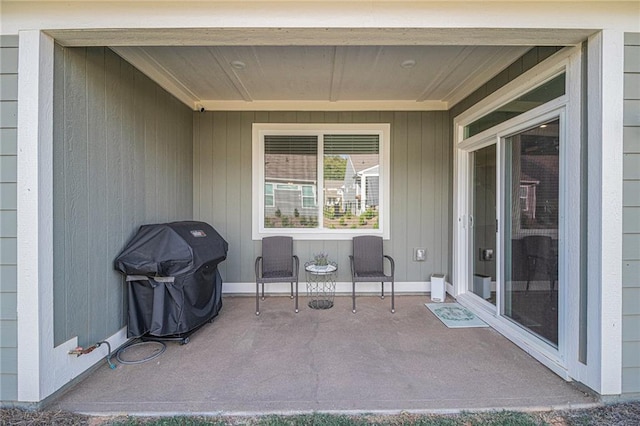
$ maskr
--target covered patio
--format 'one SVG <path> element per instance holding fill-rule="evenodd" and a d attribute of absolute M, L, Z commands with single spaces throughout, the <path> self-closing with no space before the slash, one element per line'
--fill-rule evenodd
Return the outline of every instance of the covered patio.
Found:
<path fill-rule="evenodd" d="M 164 415 L 187 414 L 234 415 L 266 413 L 323 412 L 453 412 L 461 410 L 517 409 L 532 410 L 596 405 L 596 399 L 559 377 L 491 328 L 448 329 L 423 305 L 430 300 L 424 295 L 396 296 L 396 314 L 389 313 L 388 301 L 371 296 L 358 298 L 358 314 L 350 313 L 350 297 L 336 297 L 335 306 L 327 310 L 310 310 L 301 296 L 301 311 L 296 315 L 289 297 L 266 297 L 259 318 L 253 313 L 254 301 L 251 297 L 225 296 L 223 309 L 215 320 L 194 334 L 186 346 L 168 341 L 166 351 L 155 360 L 135 365 L 120 365 L 112 371 L 106 362 L 63 395 L 49 408 L 104 415 L 120 413 Z"/>
<path fill-rule="evenodd" d="M 637 398 L 640 391 L 639 233 L 636 226 L 639 152 L 640 101 L 637 91 L 640 44 L 637 2 L 579 1 L 431 1 L 345 0 L 341 2 L 301 1 L 34 1 L 4 0 L 0 28 L 0 148 L 0 226 L 0 402 L 100 412 L 253 411 L 280 410 L 406 410 L 541 407 L 591 402 L 565 380 L 579 382 L 603 398 Z M 207 222 L 230 243 L 222 271 L 226 306 L 215 323 L 198 332 L 188 346 L 169 345 L 168 351 L 154 362 L 108 370 L 103 347 L 79 358 L 69 351 L 107 340 L 115 348 L 128 342 L 124 277 L 113 269 L 113 259 L 141 225 L 188 220 Z M 294 235 L 294 251 L 304 263 L 321 251 L 341 265 L 336 278 L 337 292 L 346 294 L 352 281 L 347 267 L 353 234 L 382 234 L 385 252 L 396 261 L 397 314 L 390 315 L 387 301 L 362 298 L 358 315 L 352 315 L 345 297 L 329 311 L 293 313 L 291 301 L 277 297 L 264 302 L 260 319 L 255 317 L 250 296 L 255 289 L 254 261 L 261 253 L 261 239 L 268 233 Z M 493 326 L 489 329 L 446 330 L 423 305 L 434 275 L 446 275 L 447 293 Z M 347 159 L 378 152 L 379 197 L 368 196 L 366 180 L 354 202 L 346 192 L 347 183 L 357 186 L 365 161 L 347 175 Z M 264 158 L 277 154 L 316 156 L 316 177 L 271 173 Z M 547 165 L 555 157 L 551 183 L 523 169 L 522 165 Z M 538 316 L 520 308 L 526 292 L 546 301 Z M 277 141 L 304 135 L 305 144 L 292 143 L 287 154 Z M 276 195 L 288 195 L 289 210 L 275 205 Z M 287 283 L 266 289 L 271 297 L 287 290 Z M 546 241 L 530 251 L 524 241 Z"/>

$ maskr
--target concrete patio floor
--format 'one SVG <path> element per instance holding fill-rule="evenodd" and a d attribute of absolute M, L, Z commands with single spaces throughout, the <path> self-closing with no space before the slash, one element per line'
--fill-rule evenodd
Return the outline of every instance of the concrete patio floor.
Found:
<path fill-rule="evenodd" d="M 427 296 L 396 296 L 396 314 L 390 314 L 390 300 L 373 297 L 358 297 L 358 314 L 351 313 L 350 297 L 336 297 L 335 306 L 327 310 L 313 310 L 306 306 L 304 297 L 300 297 L 300 312 L 295 315 L 291 298 L 271 296 L 261 303 L 261 316 L 255 316 L 254 299 L 249 297 L 224 297 L 223 308 L 216 320 L 194 333 L 186 346 L 167 341 L 167 350 L 155 360 L 135 365 L 121 365 L 111 371 L 106 363 L 54 402 L 50 408 L 90 414 L 147 414 L 161 415 L 194 414 L 253 414 L 307 412 L 454 412 L 459 410 L 560 408 L 590 406 L 598 401 L 555 375 L 491 328 L 448 329 L 424 306 Z"/>

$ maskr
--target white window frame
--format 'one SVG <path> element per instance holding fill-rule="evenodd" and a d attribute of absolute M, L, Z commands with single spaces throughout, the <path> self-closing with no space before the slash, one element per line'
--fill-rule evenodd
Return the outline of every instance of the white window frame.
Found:
<path fill-rule="evenodd" d="M 302 184 L 301 186 L 301 190 L 302 204 L 303 208 L 310 208 L 307 206 L 305 206 L 305 198 L 308 199 L 312 199 L 313 201 L 313 206 L 316 207 L 318 206 L 317 192 L 315 186 L 306 184 Z M 305 195 L 305 187 L 309 187 L 312 191 L 312 195 Z"/>
<path fill-rule="evenodd" d="M 520 202 L 521 208 L 520 206 L 521 211 L 528 212 L 529 210 L 529 193 L 530 185 L 524 185 L 520 184 L 519 187 L 519 196 Z M 523 197 L 523 193 L 524 191 L 524 195 Z"/>
<path fill-rule="evenodd" d="M 354 236 L 363 235 L 378 235 L 388 240 L 390 236 L 390 123 L 346 123 L 342 124 L 302 123 L 254 123 L 252 131 L 252 240 L 258 240 L 271 235 L 281 235 L 290 236 L 297 240 L 351 240 Z M 323 135 L 332 134 L 379 134 L 380 179 L 380 189 L 379 228 L 375 229 L 277 228 L 265 228 L 264 223 L 264 211 L 265 207 L 264 188 L 265 180 L 264 157 L 264 135 L 318 135 L 318 192 L 315 197 L 321 197 L 320 188 L 323 178 L 323 157 L 320 153 L 324 152 Z M 318 218 L 319 226 L 322 226 L 322 211 L 325 203 L 317 198 L 316 203 L 319 214 Z"/>

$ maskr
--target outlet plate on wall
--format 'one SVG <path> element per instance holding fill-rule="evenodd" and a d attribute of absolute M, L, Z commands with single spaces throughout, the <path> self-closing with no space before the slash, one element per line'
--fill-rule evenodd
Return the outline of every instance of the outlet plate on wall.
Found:
<path fill-rule="evenodd" d="M 413 255 L 414 261 L 426 261 L 426 255 L 427 257 L 426 249 L 424 248 L 414 248 L 414 257 Z"/>

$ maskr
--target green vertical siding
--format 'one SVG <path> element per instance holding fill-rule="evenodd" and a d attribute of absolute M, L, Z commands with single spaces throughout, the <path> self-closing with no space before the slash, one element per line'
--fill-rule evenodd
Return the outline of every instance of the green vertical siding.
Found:
<path fill-rule="evenodd" d="M 640 33 L 627 33 L 625 37 L 624 78 L 624 119 L 623 202 L 623 263 L 622 267 L 623 299 L 622 389 L 624 393 L 640 393 L 640 334 L 636 331 L 640 329 L 640 88 Z"/>
<path fill-rule="evenodd" d="M 113 260 L 141 224 L 192 219 L 193 201 L 193 128 L 192 111 L 114 53 L 106 48 L 65 48 L 56 44 L 54 58 L 54 330 L 55 345 L 77 336 L 82 346 L 102 340 L 115 332 L 125 324 L 124 286 L 121 275 L 113 269 Z"/>
<path fill-rule="evenodd" d="M 252 240 L 252 184 L 251 180 L 252 154 L 252 123 L 391 123 L 391 240 L 385 242 L 385 251 L 394 257 L 396 262 L 396 280 L 400 282 L 426 281 L 432 273 L 449 272 L 448 256 L 450 241 L 448 230 L 450 220 L 449 205 L 451 155 L 448 112 L 216 112 L 194 113 L 194 217 L 210 223 L 230 242 L 228 258 L 220 267 L 226 282 L 254 282 L 253 262 L 260 251 L 260 243 Z M 351 251 L 351 241 L 295 241 L 295 250 L 302 261 L 310 259 L 314 251 L 327 250 L 342 265 L 348 265 L 348 256 Z M 427 262 L 413 262 L 412 247 L 427 247 Z M 338 281 L 350 281 L 348 267 L 339 268 Z"/>
<path fill-rule="evenodd" d="M 17 218 L 16 192 L 17 172 L 17 114 L 18 62 L 18 36 L 0 36 L 0 401 L 13 401 L 17 399 L 17 281 L 16 266 L 17 248 L 16 244 Z"/>

